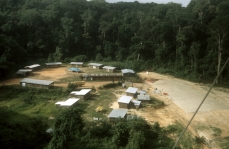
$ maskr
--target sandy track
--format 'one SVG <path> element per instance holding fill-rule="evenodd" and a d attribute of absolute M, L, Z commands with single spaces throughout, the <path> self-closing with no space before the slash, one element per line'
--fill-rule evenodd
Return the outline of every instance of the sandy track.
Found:
<path fill-rule="evenodd" d="M 148 74 L 142 72 L 138 74 L 147 81 L 144 82 L 150 84 L 154 88 L 158 88 L 161 92 L 161 94 L 151 94 L 154 96 L 164 101 L 166 105 L 165 109 L 170 117 L 174 118 L 174 121 L 177 120 L 181 122 L 185 127 L 192 116 L 194 112 L 202 100 L 209 89 L 209 85 L 200 84 L 187 81 L 171 77 L 171 76 L 162 75 L 155 73 L 151 72 Z M 217 137 L 222 137 L 229 136 L 229 90 L 224 88 L 213 88 L 209 95 L 202 106 L 189 127 L 189 131 L 194 135 L 200 136 L 204 136 L 208 141 L 208 148 L 219 148 L 215 141 L 217 138 L 211 128 L 213 127 L 220 128 L 223 132 Z M 165 91 L 168 95 L 166 96 L 162 94 Z M 158 80 L 156 81 L 150 81 L 152 80 Z M 162 108 L 158 110 L 163 110 Z"/>

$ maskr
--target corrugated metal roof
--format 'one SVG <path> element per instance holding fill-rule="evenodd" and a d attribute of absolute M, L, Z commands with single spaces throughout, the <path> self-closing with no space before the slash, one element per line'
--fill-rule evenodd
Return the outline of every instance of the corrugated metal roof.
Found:
<path fill-rule="evenodd" d="M 131 87 L 127 87 L 129 88 L 124 92 L 128 93 L 132 93 L 135 94 L 137 92 L 138 88 Z"/>
<path fill-rule="evenodd" d="M 94 63 L 90 63 L 87 65 L 92 66 L 102 66 L 104 64 Z"/>
<path fill-rule="evenodd" d="M 111 73 L 107 74 L 103 73 L 101 74 L 83 74 L 80 76 L 85 77 L 97 77 L 110 76 L 122 76 L 122 74 L 120 73 Z"/>
<path fill-rule="evenodd" d="M 61 65 L 63 63 L 61 62 L 53 62 L 49 63 L 44 63 L 47 65 Z"/>
<path fill-rule="evenodd" d="M 129 96 L 121 96 L 118 101 L 118 102 L 123 103 L 128 103 L 126 104 L 130 103 L 130 102 L 133 97 Z"/>
<path fill-rule="evenodd" d="M 111 69 L 112 70 L 116 68 L 116 67 L 109 66 L 105 66 L 101 68 L 106 69 Z"/>
<path fill-rule="evenodd" d="M 148 95 L 138 95 L 137 98 L 139 100 L 150 100 L 150 96 Z"/>
<path fill-rule="evenodd" d="M 77 66 L 77 64 L 81 65 L 85 62 L 72 62 L 69 64 L 76 64 Z"/>
<path fill-rule="evenodd" d="M 75 103 L 81 99 L 77 98 L 69 98 L 68 100 L 55 103 L 56 105 L 63 106 L 70 106 L 74 104 Z"/>
<path fill-rule="evenodd" d="M 124 118 L 128 110 L 129 109 L 113 109 L 109 115 L 108 114 L 108 118 Z"/>
<path fill-rule="evenodd" d="M 131 69 L 122 69 L 122 71 L 121 69 L 122 73 L 136 73 Z"/>
<path fill-rule="evenodd" d="M 21 69 L 17 71 L 16 74 L 25 74 L 27 72 L 32 72 L 32 69 Z"/>
<path fill-rule="evenodd" d="M 141 101 L 135 100 L 131 101 L 133 102 L 135 106 L 139 106 L 141 103 Z"/>
<path fill-rule="evenodd" d="M 30 69 L 35 68 L 41 66 L 38 64 L 34 64 L 32 65 L 24 67 L 27 68 L 32 68 Z"/>
<path fill-rule="evenodd" d="M 33 70 L 31 69 L 21 69 L 18 71 L 23 72 L 31 72 Z"/>
<path fill-rule="evenodd" d="M 64 102 L 65 103 L 60 104 L 60 106 L 70 106 L 74 104 L 81 99 L 77 98 L 69 98 L 69 99 Z"/>
<path fill-rule="evenodd" d="M 23 83 L 29 83 L 34 84 L 45 85 L 49 85 L 53 83 L 55 81 L 43 80 L 39 80 L 27 78 L 22 79 L 20 82 Z"/>
<path fill-rule="evenodd" d="M 73 91 L 69 94 L 78 95 L 86 95 L 89 91 L 90 93 L 91 89 L 83 89 L 79 91 Z"/>
<path fill-rule="evenodd" d="M 74 67 L 70 68 L 67 70 L 74 72 L 80 72 L 80 69 L 78 68 L 72 68 Z"/>

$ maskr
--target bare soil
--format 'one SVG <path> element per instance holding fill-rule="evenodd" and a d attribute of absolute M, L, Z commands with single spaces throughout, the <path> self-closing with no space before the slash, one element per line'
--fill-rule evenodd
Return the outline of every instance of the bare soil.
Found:
<path fill-rule="evenodd" d="M 164 102 L 165 106 L 161 108 L 157 109 L 150 106 L 145 107 L 138 110 L 134 109 L 129 110 L 130 113 L 138 115 L 142 117 L 150 123 L 158 122 L 162 126 L 167 126 L 173 124 L 177 121 L 186 126 L 193 115 L 196 109 L 204 97 L 208 90 L 210 85 L 208 84 L 203 84 L 195 83 L 175 78 L 171 76 L 167 75 L 162 75 L 152 72 L 147 73 L 143 72 L 138 75 L 145 80 L 144 83 L 134 83 L 133 86 L 143 90 L 147 90 L 150 95 Z M 205 101 L 189 127 L 188 130 L 193 136 L 204 136 L 207 140 L 207 147 L 216 149 L 221 147 L 219 147 L 216 140 L 222 137 L 229 136 L 229 89 L 223 88 L 213 88 L 209 95 Z M 59 80 L 69 77 L 73 76 L 78 77 L 80 74 L 67 71 L 67 67 L 60 67 L 58 68 L 48 68 L 37 71 L 32 74 L 29 78 L 48 80 L 59 81 L 55 86 L 67 87 L 68 81 L 64 82 Z M 110 81 L 91 81 L 93 82 L 87 81 L 84 87 L 92 88 L 93 87 L 97 88 L 102 85 L 112 82 Z M 0 81 L 0 84 L 10 85 L 17 84 L 19 85 L 19 83 L 22 78 L 12 78 L 4 81 Z M 123 93 L 121 94 L 119 90 L 117 93 L 114 91 L 118 99 L 120 96 L 125 93 L 123 88 Z M 218 134 L 211 128 L 219 128 L 222 132 Z M 111 106 L 111 108 L 118 108 L 118 103 L 114 102 Z M 156 93 L 152 92 L 157 88 L 158 92 Z"/>

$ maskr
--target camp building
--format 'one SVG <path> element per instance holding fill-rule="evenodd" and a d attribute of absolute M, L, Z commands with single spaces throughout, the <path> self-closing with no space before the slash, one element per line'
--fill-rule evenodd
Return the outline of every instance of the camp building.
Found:
<path fill-rule="evenodd" d="M 47 67 L 58 67 L 62 65 L 62 62 L 53 62 L 49 63 L 45 63 Z"/>
<path fill-rule="evenodd" d="M 71 91 L 73 92 L 69 93 L 75 97 L 80 98 L 80 100 L 86 100 L 90 95 L 90 93 L 91 89 L 83 89 L 79 91 Z"/>
<path fill-rule="evenodd" d="M 104 64 L 94 63 L 89 63 L 88 66 L 91 67 L 95 69 L 102 69 L 103 65 Z"/>
<path fill-rule="evenodd" d="M 137 100 L 142 102 L 143 103 L 148 103 L 150 100 L 150 96 L 148 95 L 138 95 L 137 98 Z"/>
<path fill-rule="evenodd" d="M 79 73 L 80 71 L 80 69 L 78 68 L 74 68 L 72 67 L 68 69 L 68 71 L 75 72 Z"/>
<path fill-rule="evenodd" d="M 127 87 L 129 88 L 125 91 L 127 96 L 130 96 L 135 97 L 137 92 L 138 88 L 131 87 Z"/>
<path fill-rule="evenodd" d="M 32 74 L 32 69 L 20 69 L 16 72 L 16 76 L 23 77 L 27 76 L 31 74 Z"/>
<path fill-rule="evenodd" d="M 76 105 L 76 103 L 81 99 L 77 98 L 69 98 L 68 100 L 64 101 L 57 102 L 55 103 L 56 107 L 71 107 Z"/>
<path fill-rule="evenodd" d="M 138 109 L 140 108 L 141 102 L 141 101 L 136 100 L 132 100 L 132 102 L 135 108 Z"/>
<path fill-rule="evenodd" d="M 128 109 L 113 109 L 109 115 L 108 116 L 109 121 L 114 121 L 120 119 L 126 119 L 127 115 Z"/>
<path fill-rule="evenodd" d="M 96 74 L 85 74 L 87 73 L 83 74 L 80 76 L 82 80 L 104 80 L 117 81 L 121 81 L 122 79 L 123 78 L 121 73 L 112 73 L 104 74 L 106 73 Z"/>
<path fill-rule="evenodd" d="M 35 70 L 39 68 L 41 66 L 38 64 L 32 64 L 34 65 L 26 66 L 25 65 L 25 69 L 30 69 Z"/>
<path fill-rule="evenodd" d="M 83 67 L 84 62 L 72 62 L 69 64 L 73 67 Z"/>
<path fill-rule="evenodd" d="M 118 101 L 119 107 L 120 108 L 124 108 L 129 109 L 130 108 L 130 104 L 131 100 L 133 97 L 129 96 L 121 96 Z"/>
<path fill-rule="evenodd" d="M 135 77 L 135 72 L 133 70 L 129 69 L 122 69 L 121 72 L 122 70 L 123 77 Z"/>
<path fill-rule="evenodd" d="M 117 67 L 107 66 L 103 66 L 102 68 L 107 71 L 110 72 L 115 72 L 116 68 Z"/>
<path fill-rule="evenodd" d="M 43 88 L 47 88 L 49 89 L 54 87 L 54 81 L 45 80 L 41 80 L 26 78 L 25 78 L 20 81 L 20 85 L 24 87 L 26 86 L 27 87 L 36 87 Z"/>

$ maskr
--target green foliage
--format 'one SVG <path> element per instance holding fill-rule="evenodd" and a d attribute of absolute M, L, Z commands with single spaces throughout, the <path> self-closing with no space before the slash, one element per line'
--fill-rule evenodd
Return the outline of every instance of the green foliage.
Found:
<path fill-rule="evenodd" d="M 50 134 L 46 133 L 47 125 L 41 120 L 37 118 L 31 118 L 27 117 L 28 120 L 23 122 L 19 121 L 15 122 L 10 121 L 15 115 L 19 116 L 19 114 L 6 108 L 1 107 L 0 110 L 0 120 L 1 118 L 0 125 L 0 143 L 3 149 L 4 148 L 16 148 L 20 149 L 27 148 L 37 148 L 37 149 L 45 147 L 51 138 Z M 19 117 L 26 117 L 26 115 L 22 115 Z"/>
<path fill-rule="evenodd" d="M 219 142 L 220 147 L 223 149 L 227 149 L 229 146 L 228 142 L 229 140 L 229 136 L 225 136 L 227 137 L 221 138 L 218 140 Z"/>
<path fill-rule="evenodd" d="M 67 90 L 71 92 L 72 91 L 76 89 L 77 87 L 77 85 L 73 83 L 69 83 L 67 89 Z"/>
<path fill-rule="evenodd" d="M 48 148 L 53 148 L 60 149 L 67 148 L 66 144 L 68 143 L 69 139 L 70 139 L 75 135 L 79 134 L 82 130 L 84 126 L 85 125 L 83 121 L 82 116 L 83 111 L 78 107 L 77 108 L 73 107 L 73 108 L 68 109 L 65 111 L 63 111 L 63 113 L 57 117 L 55 122 L 54 127 L 53 137 L 50 143 L 49 144 Z"/>
<path fill-rule="evenodd" d="M 118 83 L 112 83 L 106 84 L 101 87 L 100 88 L 100 89 L 105 88 L 113 88 L 119 86 L 121 86 L 121 82 L 116 82 Z"/>

